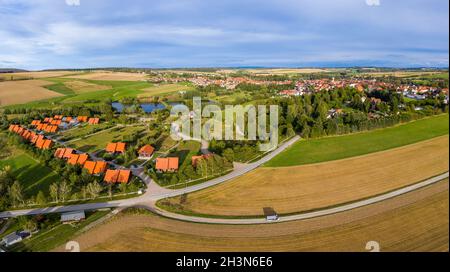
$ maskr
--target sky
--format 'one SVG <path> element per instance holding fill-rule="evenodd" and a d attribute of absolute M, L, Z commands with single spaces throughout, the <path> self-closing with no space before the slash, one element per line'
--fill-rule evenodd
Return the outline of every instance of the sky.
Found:
<path fill-rule="evenodd" d="M 31 70 L 46 69 L 109 67 L 170 68 L 195 67 L 336 67 L 359 66 L 402 67 L 449 67 L 449 0 L 220 0 L 45 0 L 0 0 L 0 68 L 18 68 Z"/>

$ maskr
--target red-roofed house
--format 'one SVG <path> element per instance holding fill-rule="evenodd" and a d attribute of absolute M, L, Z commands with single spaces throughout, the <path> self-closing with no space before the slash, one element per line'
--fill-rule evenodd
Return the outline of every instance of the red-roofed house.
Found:
<path fill-rule="evenodd" d="M 175 157 L 170 157 L 172 158 L 158 158 L 156 161 L 156 165 L 155 167 L 157 171 L 162 172 L 174 172 L 178 170 L 179 166 L 179 158 Z"/>
<path fill-rule="evenodd" d="M 117 153 L 125 153 L 126 149 L 126 143 L 109 143 L 106 148 L 105 151 L 112 154 Z"/>
<path fill-rule="evenodd" d="M 150 145 L 146 145 L 142 147 L 141 147 L 139 151 L 138 150 L 139 158 L 139 159 L 146 160 L 151 158 L 155 150 L 155 148 Z"/>
<path fill-rule="evenodd" d="M 107 183 L 128 183 L 131 176 L 131 171 L 129 170 L 107 170 L 105 175 L 104 180 Z"/>
<path fill-rule="evenodd" d="M 100 119 L 98 118 L 90 118 L 88 121 L 89 124 L 94 125 L 98 124 L 100 123 Z"/>

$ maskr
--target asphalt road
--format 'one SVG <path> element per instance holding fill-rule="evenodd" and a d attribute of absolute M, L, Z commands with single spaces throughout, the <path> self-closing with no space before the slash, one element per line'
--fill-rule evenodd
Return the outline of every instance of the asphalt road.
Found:
<path fill-rule="evenodd" d="M 173 213 L 160 209 L 155 206 L 156 201 L 169 197 L 172 197 L 205 189 L 236 178 L 249 172 L 269 161 L 301 138 L 296 137 L 280 145 L 281 146 L 258 161 L 241 167 L 226 175 L 206 182 L 183 189 L 172 190 L 160 187 L 147 176 L 138 169 L 134 170 L 134 174 L 138 176 L 147 184 L 148 188 L 147 192 L 143 195 L 139 197 L 128 199 L 98 203 L 76 205 L 23 210 L 9 211 L 0 213 L 0 218 L 4 218 L 15 217 L 25 215 L 32 215 L 54 213 L 60 213 L 84 210 L 95 210 L 107 208 L 124 208 L 136 206 L 146 207 L 158 214 L 169 218 L 191 222 L 199 223 L 244 225 L 253 224 L 265 224 L 274 222 L 268 222 L 265 218 L 243 219 L 226 219 L 189 216 Z M 440 175 L 412 185 L 390 192 L 384 194 L 348 204 L 344 204 L 336 207 L 298 214 L 280 217 L 277 222 L 284 222 L 308 219 L 318 217 L 334 214 L 366 206 L 405 194 L 433 184 L 449 177 L 449 172 Z"/>

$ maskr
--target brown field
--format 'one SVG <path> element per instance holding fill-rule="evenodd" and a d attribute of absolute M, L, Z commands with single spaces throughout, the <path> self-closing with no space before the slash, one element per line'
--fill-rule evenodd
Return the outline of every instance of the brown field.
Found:
<path fill-rule="evenodd" d="M 115 72 L 100 71 L 98 72 L 93 72 L 85 74 L 79 75 L 69 76 L 65 78 L 69 78 L 78 79 L 95 80 L 114 81 L 140 81 L 148 79 L 146 74 L 137 73 Z"/>
<path fill-rule="evenodd" d="M 74 80 L 76 81 L 69 81 L 64 83 L 65 86 L 71 89 L 76 93 L 84 93 L 98 91 L 111 89 L 111 87 L 103 85 L 99 85 L 87 82 L 82 81 L 78 81 Z"/>
<path fill-rule="evenodd" d="M 419 71 L 421 72 L 405 71 L 396 71 L 392 72 L 372 72 L 364 73 L 364 75 L 368 75 L 376 77 L 392 76 L 395 77 L 409 77 L 424 76 L 428 76 L 437 74 L 441 74 L 443 72 L 427 72 Z"/>
<path fill-rule="evenodd" d="M 10 80 L 12 75 L 14 79 L 25 79 L 30 78 L 37 79 L 55 77 L 59 77 L 69 75 L 73 75 L 78 73 L 80 72 L 60 71 L 45 71 L 43 72 L 30 72 L 10 73 L 0 74 L 0 78 L 4 78 L 6 80 Z"/>
<path fill-rule="evenodd" d="M 449 210 L 448 179 L 430 186 L 380 203 L 333 215 L 301 221 L 262 225 L 219 225 L 197 224 L 168 219 L 149 214 L 120 214 L 109 221 L 90 230 L 70 240 L 78 241 L 82 251 L 156 252 L 191 251 L 195 252 L 202 251 L 220 252 L 227 251 L 332 251 L 365 251 L 365 246 L 368 241 L 377 241 L 381 247 L 381 251 L 449 251 Z M 56 251 L 64 251 L 64 247 L 60 247 Z"/>
<path fill-rule="evenodd" d="M 22 81 L 12 81 L 0 82 L 0 106 L 4 106 L 8 105 L 28 103 L 29 102 L 51 98 L 55 97 L 62 96 L 61 94 L 51 91 L 43 87 L 52 83 L 42 80 L 24 80 Z"/>
<path fill-rule="evenodd" d="M 330 70 L 324 69 L 320 69 L 298 68 L 286 68 L 284 69 L 281 68 L 277 69 L 244 69 L 244 71 L 252 74 L 261 75 L 276 75 L 297 74 L 306 74 L 317 73 L 330 72 Z M 230 70 L 224 69 L 217 72 L 226 74 L 230 73 L 234 73 L 237 71 L 235 70 Z"/>
<path fill-rule="evenodd" d="M 447 135 L 426 141 L 382 152 L 342 160 L 302 166 L 275 168 L 260 168 L 234 180 L 197 192 L 188 195 L 186 202 L 180 205 L 180 197 L 170 199 L 171 203 L 178 207 L 182 206 L 183 210 L 199 214 L 226 216 L 263 216 L 263 207 L 270 207 L 280 214 L 295 213 L 328 207 L 362 199 L 406 186 L 445 172 L 449 170 L 449 136 Z M 166 204 L 167 200 L 163 200 L 162 204 Z"/>

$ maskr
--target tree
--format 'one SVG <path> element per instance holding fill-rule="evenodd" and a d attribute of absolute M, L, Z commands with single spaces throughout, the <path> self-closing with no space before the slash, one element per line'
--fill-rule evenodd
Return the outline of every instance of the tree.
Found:
<path fill-rule="evenodd" d="M 21 216 L 23 217 L 19 217 L 19 223 L 20 227 L 27 231 L 32 232 L 36 230 L 38 226 L 37 227 L 37 222 L 34 220 L 25 216 Z"/>
<path fill-rule="evenodd" d="M 223 155 L 229 162 L 234 162 L 234 151 L 230 148 L 228 148 L 224 150 Z"/>
<path fill-rule="evenodd" d="M 65 181 L 64 181 L 60 184 L 59 189 L 59 196 L 63 203 L 69 197 L 72 190 L 71 186 Z"/>
<path fill-rule="evenodd" d="M 50 185 L 49 189 L 51 198 L 53 199 L 53 201 L 58 202 L 59 202 L 59 187 L 57 183 L 54 183 Z"/>
<path fill-rule="evenodd" d="M 16 206 L 18 201 L 19 202 L 23 204 L 24 204 L 23 188 L 22 187 L 19 181 L 15 181 L 11 187 L 9 189 L 9 194 L 13 202 L 13 206 Z"/>
<path fill-rule="evenodd" d="M 0 159 L 6 158 L 10 153 L 10 150 L 7 141 L 6 142 L 5 138 L 0 138 Z"/>
<path fill-rule="evenodd" d="M 47 203 L 47 199 L 45 195 L 42 191 L 39 191 L 36 198 L 36 203 L 39 205 L 43 205 Z"/>
<path fill-rule="evenodd" d="M 87 185 L 87 191 L 91 198 L 97 198 L 101 192 L 103 188 L 101 186 L 98 182 L 95 181 Z"/>

